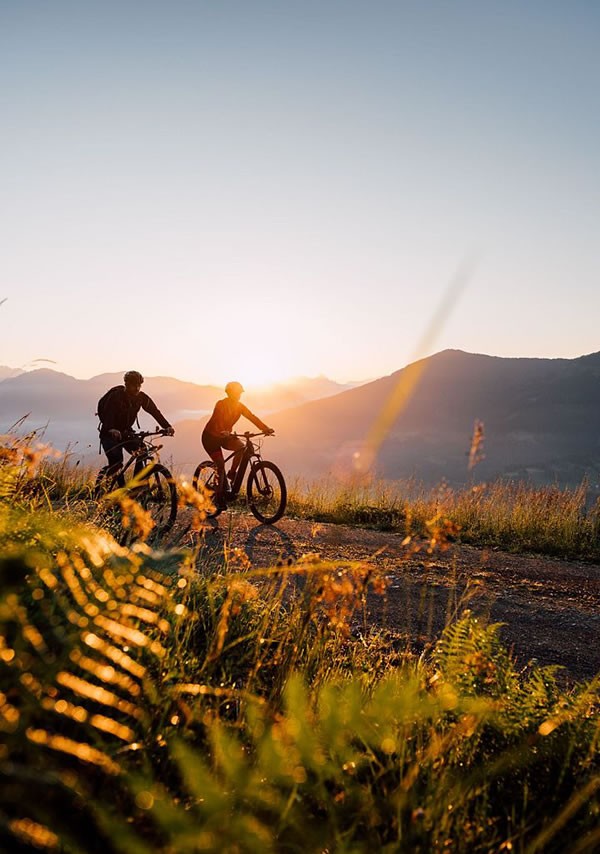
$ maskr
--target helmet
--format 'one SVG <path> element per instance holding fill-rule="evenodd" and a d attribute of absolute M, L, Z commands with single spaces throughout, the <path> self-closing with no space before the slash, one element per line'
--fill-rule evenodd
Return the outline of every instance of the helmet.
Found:
<path fill-rule="evenodd" d="M 232 393 L 240 393 L 244 392 L 244 388 L 243 388 L 242 384 L 236 381 L 232 381 L 227 383 L 225 387 L 225 391 L 228 395 Z"/>
<path fill-rule="evenodd" d="M 124 375 L 124 381 L 126 385 L 129 381 L 140 385 L 144 383 L 144 378 L 141 373 L 135 370 L 130 370 L 132 371 L 127 371 Z"/>

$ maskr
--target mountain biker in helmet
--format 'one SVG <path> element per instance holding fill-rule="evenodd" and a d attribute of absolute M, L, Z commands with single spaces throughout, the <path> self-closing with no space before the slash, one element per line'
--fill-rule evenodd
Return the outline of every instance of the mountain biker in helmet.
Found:
<path fill-rule="evenodd" d="M 202 435 L 202 444 L 212 460 L 216 463 L 218 471 L 219 492 L 218 497 L 219 502 L 223 503 L 223 492 L 226 487 L 225 467 L 222 448 L 237 452 L 233 455 L 231 468 L 227 476 L 233 483 L 237 469 L 240 463 L 245 445 L 239 438 L 231 435 L 232 428 L 242 415 L 260 430 L 269 435 L 273 435 L 274 431 L 249 410 L 240 400 L 241 395 L 244 391 L 243 385 L 236 381 L 226 383 L 225 390 L 227 397 L 218 401 L 209 420 L 205 426 Z"/>
<path fill-rule="evenodd" d="M 109 389 L 98 403 L 98 413 L 101 423 L 99 428 L 101 445 L 107 457 L 108 463 L 104 470 L 105 475 L 109 476 L 119 469 L 123 462 L 123 449 L 133 454 L 141 445 L 141 440 L 136 437 L 132 428 L 138 416 L 140 408 L 149 413 L 171 437 L 176 432 L 148 395 L 140 390 L 145 379 L 139 371 L 131 370 L 124 373 L 124 384 Z M 143 465 L 136 462 L 135 473 L 142 469 Z"/>

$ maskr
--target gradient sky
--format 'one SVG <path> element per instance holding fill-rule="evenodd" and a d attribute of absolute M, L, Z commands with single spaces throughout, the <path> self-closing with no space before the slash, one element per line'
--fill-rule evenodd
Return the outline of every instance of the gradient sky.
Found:
<path fill-rule="evenodd" d="M 388 374 L 419 355 L 420 338 L 465 257 L 478 257 L 466 289 L 427 351 L 453 347 L 498 355 L 569 357 L 600 350 L 600 109 L 600 5 L 590 0 L 517 0 L 434 2 L 323 0 L 119 2 L 0 0 L 0 300 L 0 363 L 21 367 L 38 358 L 53 359 L 56 369 L 81 377 L 129 367 L 201 382 L 222 382 L 235 376 L 247 384 L 299 374 L 356 380 Z"/>

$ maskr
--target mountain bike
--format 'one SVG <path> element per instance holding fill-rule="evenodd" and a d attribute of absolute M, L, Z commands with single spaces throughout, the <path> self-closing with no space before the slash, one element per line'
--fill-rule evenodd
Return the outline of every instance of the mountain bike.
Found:
<path fill-rule="evenodd" d="M 171 529 L 176 519 L 178 504 L 176 486 L 170 471 L 160 463 L 159 452 L 163 445 L 154 444 L 154 437 L 170 435 L 168 430 L 158 429 L 154 431 L 144 431 L 132 434 L 131 438 L 140 440 L 140 447 L 133 451 L 126 463 L 117 470 L 108 474 L 106 466 L 98 472 L 94 489 L 94 496 L 96 500 L 113 493 L 118 494 L 121 489 L 122 494 L 134 500 L 149 514 L 153 523 L 153 539 L 161 537 Z"/>
<path fill-rule="evenodd" d="M 225 504 L 231 503 L 237 499 L 248 467 L 249 471 L 246 487 L 246 501 L 253 515 L 262 523 L 273 524 L 283 516 L 287 501 L 287 489 L 282 472 L 274 463 L 262 459 L 260 450 L 263 442 L 252 442 L 254 438 L 269 435 L 263 432 L 255 433 L 246 432 L 242 434 L 232 433 L 231 436 L 245 440 L 245 446 L 235 478 L 230 487 L 222 490 L 222 499 Z M 198 465 L 193 476 L 193 487 L 198 491 L 203 491 L 211 500 L 214 508 L 205 514 L 210 518 L 216 518 L 225 508 L 219 501 L 218 466 L 211 460 L 205 460 Z M 225 458 L 225 464 L 234 457 L 235 451 Z"/>

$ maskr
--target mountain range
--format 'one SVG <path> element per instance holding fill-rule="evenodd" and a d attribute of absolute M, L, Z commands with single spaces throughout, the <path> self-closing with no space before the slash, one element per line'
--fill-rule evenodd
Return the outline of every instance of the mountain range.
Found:
<path fill-rule="evenodd" d="M 23 373 L 22 369 L 18 369 L 7 367 L 9 366 L 0 365 L 0 382 L 5 379 L 13 377 Z"/>
<path fill-rule="evenodd" d="M 95 415 L 98 399 L 111 387 L 122 384 L 123 372 L 101 374 L 86 380 L 77 379 L 67 374 L 46 368 L 27 371 L 0 366 L 0 435 L 25 416 L 22 431 L 37 429 L 43 431 L 44 439 L 62 451 L 68 447 L 77 455 L 88 460 L 98 446 L 97 419 Z M 144 388 L 171 423 L 205 418 L 219 398 L 224 396 L 223 389 L 214 385 L 200 385 L 170 377 L 146 377 Z M 264 415 L 319 398 L 323 398 L 356 387 L 358 383 L 338 383 L 323 376 L 295 378 L 288 382 L 249 390 L 243 399 L 251 409 Z M 147 430 L 155 426 L 142 410 L 139 421 Z"/>
<path fill-rule="evenodd" d="M 394 419 L 378 452 L 377 469 L 388 479 L 414 477 L 432 484 L 444 479 L 457 484 L 501 476 L 538 483 L 579 484 L 585 475 L 595 486 L 600 468 L 600 353 L 573 359 L 525 359 L 492 357 L 448 350 L 424 360 L 415 390 L 401 412 Z M 311 445 L 318 436 L 314 454 L 318 469 L 324 468 L 324 458 L 339 459 L 343 467 L 403 378 L 401 371 L 327 400 L 281 413 L 280 431 L 288 457 L 297 454 L 302 444 Z M 483 422 L 484 458 L 472 473 L 468 473 L 468 455 L 476 420 Z"/>
<path fill-rule="evenodd" d="M 413 477 L 430 485 L 445 480 L 455 485 L 501 477 L 523 480 L 536 484 L 578 485 L 585 476 L 596 490 L 600 468 L 600 352 L 573 359 L 505 358 L 447 350 L 376 380 L 347 389 L 323 378 L 261 395 L 243 397 L 248 406 L 276 429 L 277 437 L 265 442 L 264 455 L 281 464 L 287 474 L 311 478 L 329 474 L 348 475 L 367 434 L 396 389 L 405 382 L 409 371 L 419 377 L 413 392 L 389 424 L 375 462 L 375 472 L 388 480 Z M 58 433 L 91 436 L 89 443 L 97 448 L 93 414 L 96 401 L 102 391 L 118 381 L 120 375 L 103 375 L 84 382 L 53 371 L 38 370 L 0 381 L 0 429 L 7 429 L 9 420 L 30 411 L 37 421 L 49 421 L 47 436 L 60 447 L 54 436 Z M 167 446 L 173 462 L 185 472 L 204 456 L 199 437 L 209 411 L 222 390 L 161 377 L 148 379 L 144 387 L 176 425 L 177 435 Z M 468 457 L 475 421 L 483 422 L 483 458 L 472 472 L 468 471 Z M 76 451 L 85 455 L 85 437 Z M 239 430 L 253 428 L 239 421 Z"/>

